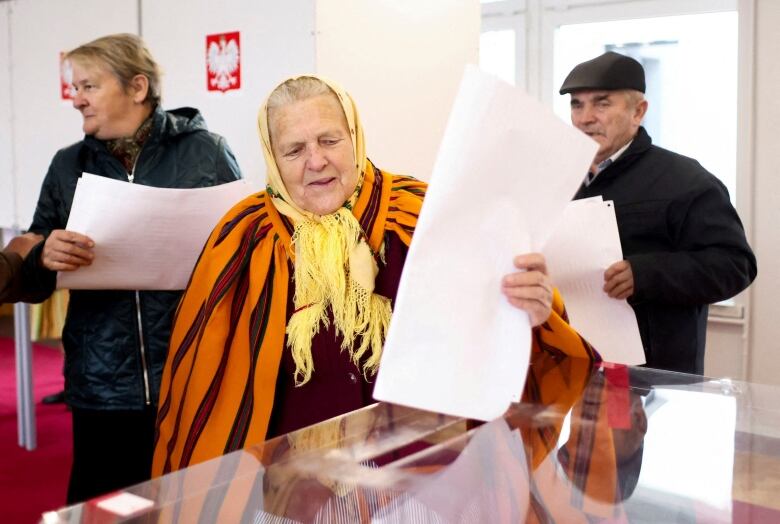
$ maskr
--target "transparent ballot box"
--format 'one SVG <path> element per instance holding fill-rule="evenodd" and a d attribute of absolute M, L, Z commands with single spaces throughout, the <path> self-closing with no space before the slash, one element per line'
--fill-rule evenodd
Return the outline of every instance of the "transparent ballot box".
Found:
<path fill-rule="evenodd" d="M 485 423 L 380 403 L 82 504 L 43 514 L 41 523 L 226 523 L 365 522 L 388 523 L 577 522 L 780 522 L 780 504 L 774 500 L 780 471 L 780 388 L 638 368 L 629 368 L 539 354 L 533 358 L 521 403 L 513 404 L 502 418 Z"/>

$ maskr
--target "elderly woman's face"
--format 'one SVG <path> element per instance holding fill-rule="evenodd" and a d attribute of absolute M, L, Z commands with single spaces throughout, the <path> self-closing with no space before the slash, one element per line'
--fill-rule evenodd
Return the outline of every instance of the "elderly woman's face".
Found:
<path fill-rule="evenodd" d="M 353 145 L 343 110 L 334 95 L 321 95 L 304 100 L 291 103 L 274 110 L 270 116 L 269 123 L 273 153 L 283 182 L 292 199 L 300 208 L 318 215 L 329 214 L 339 209 L 355 190 L 358 180 L 358 175 L 354 160 Z"/>
<path fill-rule="evenodd" d="M 103 66 L 95 64 L 85 64 L 77 61 L 72 63 L 73 79 L 73 84 L 75 91 L 73 106 L 82 113 L 83 121 L 83 130 L 86 135 L 92 135 L 99 139 L 104 140 L 130 136 L 135 132 L 138 126 L 133 111 L 136 105 L 137 94 L 125 90 L 117 78 L 107 69 Z"/>

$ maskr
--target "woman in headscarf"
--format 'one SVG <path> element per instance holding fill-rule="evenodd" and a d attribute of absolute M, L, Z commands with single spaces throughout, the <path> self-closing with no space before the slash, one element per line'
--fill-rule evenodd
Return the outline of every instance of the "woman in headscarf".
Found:
<path fill-rule="evenodd" d="M 352 98 L 336 84 L 311 75 L 289 79 L 275 88 L 259 113 L 260 136 L 267 167 L 267 190 L 241 201 L 220 221 L 207 242 L 178 311 L 163 378 L 153 471 L 158 476 L 360 408 L 372 403 L 372 388 L 402 269 L 427 185 L 410 177 L 389 174 L 376 168 L 366 157 L 362 127 Z M 503 289 L 511 303 L 529 312 L 534 330 L 535 347 L 592 358 L 592 349 L 562 320 L 563 308 L 549 281 L 541 254 L 516 257 L 517 272 L 504 278 Z"/>

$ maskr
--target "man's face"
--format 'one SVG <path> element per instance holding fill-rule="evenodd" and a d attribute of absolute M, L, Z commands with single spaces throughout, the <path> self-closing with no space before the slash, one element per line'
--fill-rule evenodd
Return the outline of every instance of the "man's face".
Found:
<path fill-rule="evenodd" d="M 647 101 L 637 102 L 629 91 L 585 90 L 571 93 L 571 118 L 573 125 L 598 142 L 599 148 L 593 164 L 600 162 L 609 157 L 631 140 L 635 135 L 647 108 Z"/>

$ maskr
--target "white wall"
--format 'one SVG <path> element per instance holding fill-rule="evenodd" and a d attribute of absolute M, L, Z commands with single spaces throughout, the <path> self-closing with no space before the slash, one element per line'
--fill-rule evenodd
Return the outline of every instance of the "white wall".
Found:
<path fill-rule="evenodd" d="M 747 379 L 748 370 L 745 369 L 744 352 L 749 350 L 746 335 L 746 327 L 741 320 L 731 322 L 723 319 L 715 319 L 711 317 L 707 327 L 707 339 L 705 355 L 704 374 L 711 377 L 727 377 L 740 380 Z"/>
<path fill-rule="evenodd" d="M 163 68 L 163 107 L 193 106 L 201 110 L 211 131 L 225 136 L 238 161 L 245 178 L 261 184 L 265 179 L 265 170 L 257 130 L 257 112 L 265 97 L 276 84 L 290 75 L 315 72 L 314 0 L 286 0 L 282 2 L 259 2 L 252 0 L 227 0 L 220 2 L 197 0 L 188 2 L 186 8 L 177 0 L 142 0 L 142 35 L 153 55 Z M 206 90 L 205 35 L 240 31 L 242 75 L 240 90 L 222 92 Z"/>
<path fill-rule="evenodd" d="M 0 107 L 0 133 L 13 136 L 0 149 L 0 181 L 6 189 L 0 199 L 0 226 L 29 225 L 41 183 L 54 152 L 82 137 L 80 115 L 58 97 L 58 54 L 104 34 L 119 32 L 140 33 L 163 69 L 163 107 L 193 106 L 201 110 L 210 129 L 226 137 L 246 177 L 256 182 L 264 182 L 264 167 L 256 129 L 257 111 L 265 96 L 276 83 L 289 75 L 318 72 L 338 80 L 355 96 L 366 127 L 369 156 L 382 168 L 428 180 L 464 64 L 477 62 L 480 18 L 478 0 L 432 0 L 422 3 L 409 0 L 289 0 L 282 2 L 257 2 L 253 0 L 191 1 L 186 8 L 174 0 L 11 0 L 0 3 L 12 27 L 11 36 L 0 43 L 0 69 L 13 72 L 11 90 L 0 85 L 0 101 L 14 98 Z M 241 31 L 242 59 L 242 87 L 239 91 L 208 92 L 205 87 L 205 36 L 212 33 Z M 9 173 L 13 173 L 18 190 L 13 192 Z M 10 47 L 10 58 L 4 58 L 4 48 Z"/>
<path fill-rule="evenodd" d="M 440 142 L 465 64 L 478 62 L 480 15 L 478 0 L 317 0 L 317 71 L 340 82 L 355 99 L 365 128 L 368 157 L 380 168 L 395 173 L 411 175 L 424 180 L 429 179 Z"/>
<path fill-rule="evenodd" d="M 777 93 L 780 82 L 780 25 L 780 3 L 776 0 L 756 0 L 755 63 L 754 161 L 753 186 L 753 246 L 758 259 L 758 275 L 751 294 L 752 304 L 749 330 L 750 336 L 749 380 L 780 385 L 780 232 L 778 228 L 780 221 L 780 137 L 780 98 Z"/>
<path fill-rule="evenodd" d="M 10 74 L 0 75 L 0 227 L 8 227 L 14 224 L 15 194 L 12 173 L 12 134 L 11 119 Z M 10 20 L 10 3 L 0 3 L 0 72 L 10 71 L 10 33 L 11 29 Z"/>
<path fill-rule="evenodd" d="M 24 228 L 29 226 L 42 181 L 52 157 L 57 150 L 80 139 L 84 135 L 81 131 L 81 117 L 70 104 L 61 100 L 59 92 L 59 53 L 105 34 L 120 32 L 137 32 L 137 4 L 135 0 L 43 0 L 29 1 L 16 0 L 5 3 L 10 8 L 11 32 L 11 85 L 13 104 L 10 108 L 13 125 L 13 150 L 17 193 L 16 200 L 15 221 Z"/>

